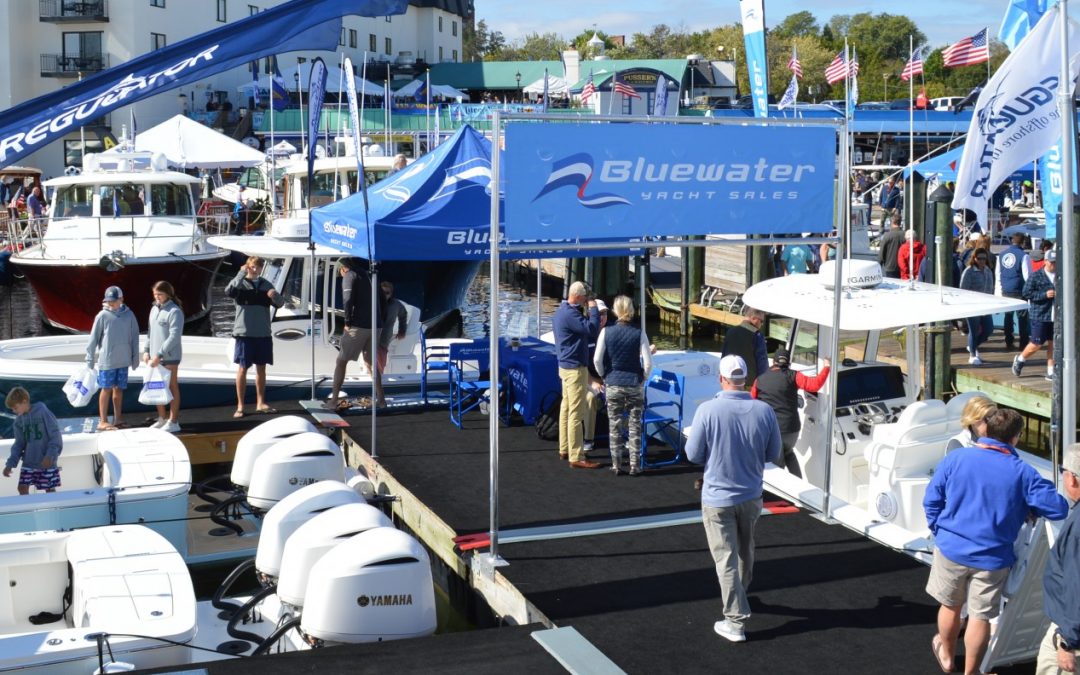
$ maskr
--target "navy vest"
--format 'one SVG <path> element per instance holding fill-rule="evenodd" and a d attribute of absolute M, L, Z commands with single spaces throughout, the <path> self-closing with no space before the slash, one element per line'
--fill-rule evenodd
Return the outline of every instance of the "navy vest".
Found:
<path fill-rule="evenodd" d="M 788 368 L 771 369 L 759 375 L 756 381 L 757 398 L 773 408 L 781 433 L 789 433 L 798 432 L 801 426 L 798 416 L 798 387 L 796 381 L 796 373 Z"/>
<path fill-rule="evenodd" d="M 643 373 L 640 363 L 640 346 L 641 334 L 640 329 L 621 322 L 605 328 L 605 348 L 603 362 L 603 378 L 606 385 L 613 386 L 639 386 L 643 380 Z"/>
<path fill-rule="evenodd" d="M 1014 244 L 998 254 L 1000 282 L 1003 294 L 1010 297 L 1021 297 L 1024 285 L 1022 261 L 1025 254 L 1024 250 Z"/>

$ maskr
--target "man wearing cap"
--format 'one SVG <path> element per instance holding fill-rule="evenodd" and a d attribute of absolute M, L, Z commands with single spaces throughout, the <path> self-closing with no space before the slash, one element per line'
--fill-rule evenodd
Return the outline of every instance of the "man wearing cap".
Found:
<path fill-rule="evenodd" d="M 1076 672 L 1077 657 L 1080 652 L 1080 510 L 1075 507 L 1080 498 L 1080 443 L 1074 443 L 1065 450 L 1062 463 L 1062 487 L 1072 506 L 1049 554 L 1044 573 L 1044 609 L 1051 623 L 1039 652 L 1036 671 L 1037 675 L 1057 675 Z"/>
<path fill-rule="evenodd" d="M 997 295 L 1012 298 L 1022 298 L 1024 285 L 1032 273 L 1032 261 L 1024 247 L 1026 236 L 1021 233 L 1014 233 L 1011 238 L 1011 245 L 998 254 L 998 272 L 995 276 Z M 1030 324 L 1027 310 L 1005 313 L 1003 328 L 1007 350 L 1014 350 L 1014 313 L 1018 324 L 1021 348 L 1026 347 L 1030 336 Z"/>
<path fill-rule="evenodd" d="M 816 393 L 824 386 L 830 371 L 831 362 L 827 357 L 823 361 L 823 366 L 815 377 L 811 378 L 800 372 L 790 370 L 790 355 L 786 348 L 778 348 L 774 355 L 772 367 L 757 378 L 751 389 L 751 396 L 770 405 L 776 416 L 781 435 L 784 465 L 789 472 L 796 476 L 801 476 L 801 470 L 793 448 L 801 430 L 801 421 L 798 414 L 798 390 L 802 389 L 809 393 Z"/>
<path fill-rule="evenodd" d="M 1055 291 L 1054 284 L 1056 261 L 1056 250 L 1049 250 L 1045 255 L 1045 263 L 1042 269 L 1030 275 L 1023 286 L 1023 297 L 1029 301 L 1030 327 L 1030 340 L 1023 348 L 1022 352 L 1014 357 L 1011 369 L 1013 375 L 1019 377 L 1027 359 L 1035 354 L 1041 347 L 1045 347 L 1047 354 L 1047 363 L 1046 380 L 1052 380 L 1054 371 L 1053 348 L 1053 315 Z"/>
<path fill-rule="evenodd" d="M 103 308 L 95 317 L 86 351 L 86 362 L 89 367 L 98 369 L 97 383 L 100 388 L 98 431 L 113 430 L 121 427 L 123 391 L 127 388 L 129 368 L 136 369 L 139 363 L 139 328 L 134 314 L 123 302 L 123 291 L 117 286 L 109 286 L 103 295 Z M 109 424 L 108 413 L 110 399 L 113 406 L 113 421 Z"/>
<path fill-rule="evenodd" d="M 741 357 L 727 354 L 720 361 L 720 392 L 697 408 L 686 444 L 687 458 L 693 463 L 705 465 L 702 493 L 702 514 L 707 538 L 717 570 L 725 619 L 714 623 L 714 631 L 723 638 L 733 642 L 746 641 L 744 625 L 751 612 L 746 592 L 751 582 L 754 560 L 754 528 L 762 507 L 763 475 L 765 462 L 779 462 L 781 454 L 781 437 L 775 413 L 768 404 L 754 399 L 744 390 L 748 368 Z"/>
<path fill-rule="evenodd" d="M 590 299 L 586 285 L 578 280 L 570 285 L 567 299 L 560 304 L 552 319 L 553 329 L 558 355 L 559 376 L 562 383 L 562 394 L 559 423 L 559 454 L 562 459 L 569 459 L 572 468 L 599 468 L 601 464 L 588 460 L 585 454 L 583 440 L 588 382 L 588 370 L 589 344 L 598 337 L 600 326 L 600 318 L 595 299 Z M 582 313 L 582 306 L 587 304 L 588 317 Z"/>

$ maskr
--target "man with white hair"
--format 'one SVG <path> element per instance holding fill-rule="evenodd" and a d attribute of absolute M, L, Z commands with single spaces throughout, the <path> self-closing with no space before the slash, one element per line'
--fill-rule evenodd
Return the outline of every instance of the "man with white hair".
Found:
<path fill-rule="evenodd" d="M 589 379 L 587 364 L 589 357 L 589 343 L 596 341 L 600 328 L 600 316 L 595 299 L 591 298 L 585 283 L 578 281 L 570 285 L 567 299 L 561 303 L 553 316 L 552 323 L 558 355 L 559 374 L 562 385 L 562 397 L 559 422 L 559 458 L 569 459 L 571 468 L 599 468 L 601 464 L 587 460 L 584 448 L 584 423 L 586 412 L 586 396 Z M 588 317 L 583 314 L 582 307 L 587 304 Z"/>
<path fill-rule="evenodd" d="M 745 389 L 747 365 L 740 356 L 729 354 L 720 360 L 720 392 L 697 408 L 686 444 L 687 457 L 692 463 L 705 465 L 702 493 L 702 515 L 708 542 L 717 569 L 725 618 L 714 623 L 714 632 L 733 643 L 746 641 L 744 625 L 751 612 L 746 593 L 751 581 L 754 559 L 754 527 L 762 509 L 763 475 L 765 462 L 779 463 L 781 453 L 781 435 L 774 411 L 767 403 L 753 399 Z"/>
<path fill-rule="evenodd" d="M 1080 652 L 1080 514 L 1075 504 L 1080 500 L 1080 443 L 1074 443 L 1065 450 L 1062 465 L 1062 487 L 1071 504 L 1069 513 L 1049 555 L 1044 574 L 1044 609 L 1051 623 L 1039 651 L 1036 675 L 1057 675 L 1076 672 L 1077 657 Z"/>

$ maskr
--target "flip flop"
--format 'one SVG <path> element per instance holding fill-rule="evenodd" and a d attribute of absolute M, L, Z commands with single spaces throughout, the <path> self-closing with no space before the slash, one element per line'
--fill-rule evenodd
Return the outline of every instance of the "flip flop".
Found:
<path fill-rule="evenodd" d="M 245 416 L 245 412 L 242 410 L 237 410 L 233 413 L 232 417 L 235 418 L 241 418 Z"/>
<path fill-rule="evenodd" d="M 932 639 L 932 649 L 939 666 L 944 673 L 952 673 L 952 664 L 951 660 L 946 660 L 941 650 L 942 650 L 944 646 L 940 636 L 936 634 Z"/>
<path fill-rule="evenodd" d="M 104 431 L 117 430 L 117 427 L 110 423 L 107 422 L 103 423 L 98 423 L 96 430 L 99 432 Z"/>
<path fill-rule="evenodd" d="M 255 413 L 262 414 L 269 414 L 276 413 L 275 409 L 271 407 L 266 407 L 262 408 L 257 408 Z"/>
<path fill-rule="evenodd" d="M 339 400 L 334 408 L 335 411 L 340 412 L 346 411 L 350 409 L 353 404 L 347 398 Z"/>

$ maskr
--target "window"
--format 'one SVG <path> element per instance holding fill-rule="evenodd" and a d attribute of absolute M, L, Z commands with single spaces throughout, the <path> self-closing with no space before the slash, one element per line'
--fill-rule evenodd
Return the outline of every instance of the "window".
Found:
<path fill-rule="evenodd" d="M 190 186 L 186 185 L 166 184 L 151 184 L 151 215 L 158 216 L 193 216 L 191 192 Z"/>
<path fill-rule="evenodd" d="M 456 21 L 457 20 L 455 20 L 451 22 L 452 32 L 452 36 L 456 37 L 458 34 L 458 25 Z"/>
<path fill-rule="evenodd" d="M 443 32 L 443 17 L 439 16 L 437 19 L 438 28 L 438 32 Z"/>
<path fill-rule="evenodd" d="M 253 15 L 257 14 L 260 10 L 258 6 L 252 5 L 248 5 L 249 13 L 249 15 Z"/>
<path fill-rule="evenodd" d="M 392 55 L 392 41 L 390 37 L 385 37 L 385 54 Z"/>
<path fill-rule="evenodd" d="M 152 40 L 151 41 L 151 50 L 158 50 L 163 48 L 167 45 L 166 35 L 159 33 L 151 33 Z"/>
<path fill-rule="evenodd" d="M 130 183 L 125 184 L 105 185 L 97 186 L 100 202 L 100 213 L 102 217 L 123 216 L 145 216 L 145 205 L 142 199 L 143 186 Z"/>
<path fill-rule="evenodd" d="M 346 30 L 344 26 L 341 29 L 339 40 L 339 45 L 343 47 L 346 43 Z"/>
<path fill-rule="evenodd" d="M 388 23 L 392 22 L 392 17 L 388 15 L 388 16 L 385 17 L 385 21 Z"/>
<path fill-rule="evenodd" d="M 97 59 L 97 64 L 91 63 L 90 66 L 96 65 L 100 68 L 102 61 L 102 32 L 67 32 L 62 35 L 63 54 L 64 58 Z"/>
<path fill-rule="evenodd" d="M 369 34 L 369 51 L 373 52 L 377 52 L 377 36 L 374 34 Z"/>
<path fill-rule="evenodd" d="M 439 46 L 438 51 L 438 58 L 439 62 L 442 62 L 444 57 L 444 48 L 441 46 Z"/>
<path fill-rule="evenodd" d="M 166 0 L 150 0 L 150 6 L 155 7 L 162 8 L 166 8 Z"/>
<path fill-rule="evenodd" d="M 458 63 L 458 51 L 459 50 L 456 49 L 452 50 L 452 61 L 456 63 L 457 61 Z"/>
<path fill-rule="evenodd" d="M 86 216 L 93 216 L 93 186 L 87 185 L 71 185 L 58 188 L 56 199 L 55 214 L 64 218 Z M 82 152 L 80 146 L 80 141 L 65 141 L 65 159 L 68 166 L 82 165 Z M 87 141 L 87 151 L 99 152 L 103 150 L 100 141 Z"/>
<path fill-rule="evenodd" d="M 349 48 L 357 48 L 358 42 L 358 34 L 356 29 L 349 29 Z"/>
<path fill-rule="evenodd" d="M 216 19 L 219 22 L 227 22 L 226 8 L 227 0 L 217 0 Z"/>
<path fill-rule="evenodd" d="M 632 108 L 633 98 L 626 96 L 621 96 L 621 114 L 627 115 L 632 114 Z M 613 91 L 612 93 L 613 97 L 615 95 Z"/>

